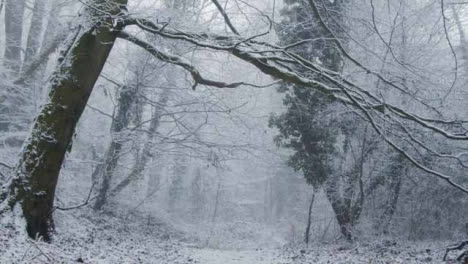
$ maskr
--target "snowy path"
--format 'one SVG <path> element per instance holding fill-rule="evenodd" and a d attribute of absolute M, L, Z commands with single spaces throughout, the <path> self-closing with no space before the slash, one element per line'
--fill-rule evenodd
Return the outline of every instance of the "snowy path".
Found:
<path fill-rule="evenodd" d="M 192 248 L 188 249 L 188 253 L 193 263 L 202 264 L 309 264 L 353 264 L 370 263 L 374 264 L 383 263 L 406 264 L 440 263 L 444 252 L 440 243 L 427 243 L 407 244 L 383 246 L 372 247 L 368 246 L 359 246 L 355 245 L 346 247 L 335 245 L 312 247 L 305 249 L 273 249 L 251 250 L 224 250 L 204 248 Z"/>
<path fill-rule="evenodd" d="M 253 264 L 251 263 L 260 264 L 271 264 L 288 263 L 284 260 L 277 256 L 278 253 L 273 250 L 223 250 L 211 249 L 208 248 L 204 249 L 192 249 L 191 254 L 194 260 L 204 264 Z"/>

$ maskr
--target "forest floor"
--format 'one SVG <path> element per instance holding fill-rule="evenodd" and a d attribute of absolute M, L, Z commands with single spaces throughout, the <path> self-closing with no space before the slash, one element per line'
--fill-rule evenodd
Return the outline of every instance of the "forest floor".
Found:
<path fill-rule="evenodd" d="M 200 263 L 207 264 L 248 264 L 252 263 L 265 264 L 307 264 L 320 263 L 346 264 L 361 263 L 366 264 L 377 263 L 387 264 L 406 263 L 410 264 L 415 263 L 442 263 L 443 250 L 441 250 L 435 244 L 421 243 L 410 246 L 393 246 L 389 247 L 359 246 L 314 246 L 307 248 L 292 248 L 245 250 L 228 250 L 200 249 L 192 252 L 191 256 Z M 444 263 L 455 263 L 448 261 Z"/>
<path fill-rule="evenodd" d="M 31 240 L 26 237 L 17 223 L 13 225 L 3 220 L 0 227 L 0 263 L 110 263 L 160 263 L 183 264 L 187 263 L 206 264 L 283 264 L 338 263 L 348 264 L 359 263 L 386 263 L 390 264 L 403 263 L 440 263 L 447 243 L 432 243 L 428 242 L 408 243 L 400 243 L 388 241 L 377 241 L 368 244 L 312 245 L 307 248 L 302 246 L 262 249 L 249 249 L 233 250 L 204 248 L 197 244 L 196 239 L 189 239 L 174 228 L 155 219 L 150 219 L 139 216 L 118 217 L 105 214 L 96 214 L 86 210 L 71 212 L 59 212 L 55 214 L 57 232 L 54 236 L 54 241 L 50 244 Z"/>

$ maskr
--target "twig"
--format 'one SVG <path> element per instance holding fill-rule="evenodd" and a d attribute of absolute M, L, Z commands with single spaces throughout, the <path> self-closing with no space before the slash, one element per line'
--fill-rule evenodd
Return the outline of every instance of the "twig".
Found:
<path fill-rule="evenodd" d="M 422 117 L 385 102 L 367 90 L 338 74 L 322 68 L 314 63 L 305 59 L 298 55 L 286 51 L 280 47 L 265 42 L 254 40 L 243 42 L 244 38 L 237 36 L 226 36 L 213 34 L 184 32 L 179 30 L 167 29 L 162 33 L 159 26 L 145 19 L 130 18 L 126 20 L 127 25 L 135 25 L 148 32 L 172 39 L 182 40 L 198 46 L 214 50 L 225 51 L 246 62 L 251 64 L 264 73 L 277 79 L 305 87 L 314 88 L 326 94 L 332 99 L 342 103 L 347 106 L 355 106 L 373 126 L 374 130 L 384 137 L 385 141 L 393 148 L 402 154 L 415 166 L 431 175 L 439 178 L 467 194 L 468 189 L 457 183 L 451 176 L 429 168 L 406 151 L 389 138 L 384 130 L 388 125 L 384 124 L 380 125 L 376 118 L 385 123 L 389 121 L 386 115 L 416 123 L 424 129 L 428 129 L 452 140 L 468 140 L 468 135 L 448 131 L 438 125 L 445 123 L 438 120 Z M 296 72 L 290 67 L 286 68 L 277 62 L 276 57 L 283 62 L 285 57 L 281 55 L 286 55 L 290 66 L 298 66 L 317 74 L 324 78 L 329 84 L 302 75 Z M 359 67 L 364 69 L 392 87 L 404 92 L 403 89 L 355 60 Z M 257 56 L 253 54 L 261 48 L 265 48 L 278 50 L 278 56 L 270 57 Z M 187 69 L 197 77 L 198 71 L 189 63 L 176 56 L 177 63 L 171 62 Z M 323 20 L 319 19 L 330 36 L 334 38 L 336 44 L 341 51 L 349 56 L 343 46 Z M 314 11 L 319 12 L 313 0 L 309 0 Z M 157 54 L 164 55 L 171 61 L 173 57 L 166 54 Z M 149 45 L 150 50 L 155 48 Z M 236 46 L 238 42 L 244 43 Z M 317 17 L 321 18 L 319 13 Z"/>
<path fill-rule="evenodd" d="M 113 121 L 114 119 L 114 117 L 112 115 L 108 114 L 101 110 L 88 104 L 87 103 L 87 107 L 91 109 L 92 110 L 96 111 L 98 113 L 103 115 L 104 116 L 111 118 Z"/>
<path fill-rule="evenodd" d="M 337 47 L 344 57 L 345 57 L 355 65 L 365 71 L 365 72 L 374 76 L 381 80 L 384 83 L 398 90 L 404 94 L 406 94 L 410 96 L 425 106 L 439 114 L 437 110 L 416 98 L 409 92 L 406 86 L 401 87 L 393 82 L 386 78 L 381 74 L 364 65 L 350 54 L 345 48 L 343 44 L 340 40 L 326 23 L 321 14 L 317 5 L 314 0 L 308 0 L 309 4 L 311 7 L 314 14 L 318 20 L 319 24 L 334 41 Z M 334 20 L 332 16 L 331 19 L 337 24 L 339 23 Z"/>
<path fill-rule="evenodd" d="M 442 99 L 442 104 L 450 94 L 455 86 L 458 76 L 458 61 L 456 53 L 454 49 L 454 47 L 449 36 L 447 25 L 446 21 L 447 19 L 445 15 L 444 0 L 440 0 L 441 6 L 441 12 L 443 24 L 444 31 L 446 39 L 454 58 L 455 69 L 454 70 L 454 79 L 449 90 L 444 96 Z"/>
<path fill-rule="evenodd" d="M 85 206 L 89 204 L 90 200 L 92 200 L 91 197 L 95 184 L 94 182 L 91 187 L 87 197 L 85 201 L 81 204 L 74 206 L 68 207 L 64 207 L 56 206 L 55 205 L 54 210 L 58 210 L 65 211 L 77 209 Z"/>
<path fill-rule="evenodd" d="M 14 169 L 14 167 L 5 163 L 4 163 L 0 161 L 0 166 L 2 166 L 8 169 Z"/>
<path fill-rule="evenodd" d="M 455 250 L 459 250 L 463 249 L 467 244 L 468 246 L 468 240 L 464 240 L 466 241 L 463 241 L 457 245 L 449 247 L 447 247 L 446 251 L 443 258 L 443 262 L 444 260 L 445 262 L 448 255 L 448 253 Z M 467 254 L 468 251 L 464 251 L 457 259 L 458 260 L 462 260 L 460 259 L 464 257 L 463 256 Z"/>
<path fill-rule="evenodd" d="M 224 19 L 226 23 L 233 33 L 237 35 L 241 35 L 239 33 L 232 23 L 230 19 L 223 8 L 217 0 L 211 0 L 215 5 L 220 12 Z"/>
<path fill-rule="evenodd" d="M 44 252 L 36 243 L 35 241 L 32 241 L 28 239 L 27 241 L 37 249 L 40 253 L 40 255 L 42 255 L 46 258 L 49 263 L 53 263 L 52 259 L 46 254 Z"/>
<path fill-rule="evenodd" d="M 179 66 L 183 68 L 189 72 L 194 80 L 194 83 L 192 87 L 194 91 L 198 84 L 220 88 L 236 88 L 242 86 L 249 86 L 257 88 L 263 88 L 271 86 L 278 82 L 271 83 L 266 85 L 257 85 L 244 82 L 226 83 L 224 82 L 211 80 L 204 77 L 201 74 L 193 65 L 182 57 L 170 54 L 165 53 L 159 50 L 155 47 L 148 43 L 134 36 L 123 31 L 119 33 L 118 37 L 126 40 L 133 43 L 138 46 L 144 49 L 160 60 L 169 63 Z"/>
<path fill-rule="evenodd" d="M 269 23 L 269 27 L 267 31 L 264 32 L 250 37 L 245 39 L 244 40 L 239 42 L 234 45 L 234 48 L 237 48 L 240 44 L 249 42 L 250 41 L 256 38 L 261 37 L 267 35 L 271 32 L 273 26 L 273 22 L 272 21 L 269 17 L 270 16 L 264 15 L 264 17 L 266 17 Z"/>

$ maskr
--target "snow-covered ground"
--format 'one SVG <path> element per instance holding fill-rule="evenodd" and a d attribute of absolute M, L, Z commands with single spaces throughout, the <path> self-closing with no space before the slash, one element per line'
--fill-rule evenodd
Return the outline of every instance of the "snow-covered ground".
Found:
<path fill-rule="evenodd" d="M 367 263 L 409 263 L 440 263 L 447 243 L 440 242 L 436 243 L 423 242 L 413 243 L 400 243 L 392 241 L 375 241 L 371 243 L 364 243 L 332 245 L 315 244 L 306 248 L 302 246 L 262 249 L 251 249 L 233 250 L 206 248 L 201 247 L 194 238 L 180 232 L 166 223 L 162 223 L 154 219 L 134 215 L 125 218 L 106 215 L 98 215 L 86 210 L 73 212 L 57 212 L 56 217 L 56 227 L 57 231 L 51 244 L 36 242 L 26 238 L 20 230 L 16 230 L 10 225 L 3 223 L 0 229 L 0 263 L 110 263 L 172 263 L 176 264 L 187 263 L 212 264 L 296 264 L 319 263 Z"/>
<path fill-rule="evenodd" d="M 267 249 L 245 250 L 221 250 L 205 248 L 195 249 L 190 252 L 191 256 L 200 263 L 207 264 L 238 264 L 251 263 L 262 264 L 291 263 L 287 258 L 280 255 L 281 250 Z"/>
<path fill-rule="evenodd" d="M 337 245 L 329 246 L 319 245 L 308 248 L 292 248 L 270 249 L 242 250 L 231 250 L 199 249 L 190 252 L 193 259 L 205 264 L 247 264 L 251 263 L 264 264 L 311 264 L 315 263 L 352 264 L 357 263 L 376 264 L 380 263 L 384 264 L 409 263 L 407 264 L 426 263 L 440 263 L 444 252 L 441 244 L 431 243 L 421 243 L 401 245 L 392 245 L 387 242 L 370 245 L 355 245 L 341 246 Z"/>

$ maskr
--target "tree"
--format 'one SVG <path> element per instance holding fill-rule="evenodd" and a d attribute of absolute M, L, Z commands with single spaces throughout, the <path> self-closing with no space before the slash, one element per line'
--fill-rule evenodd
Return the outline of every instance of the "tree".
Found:
<path fill-rule="evenodd" d="M 0 85 L 2 86 L 0 97 L 0 130 L 13 133 L 5 133 L 5 141 L 10 143 L 8 145 L 15 147 L 20 147 L 24 139 L 23 137 L 16 134 L 14 132 L 24 132 L 31 122 L 32 118 L 31 114 L 36 112 L 36 108 L 41 98 L 42 90 L 37 88 L 42 82 L 43 72 L 50 56 L 64 39 L 64 35 L 61 31 L 61 27 L 57 20 L 57 16 L 59 16 L 62 5 L 58 5 L 56 0 L 51 1 L 51 13 L 47 15 L 45 11 L 48 0 L 36 0 L 32 12 L 32 17 L 30 23 L 26 23 L 24 16 L 24 1 L 7 1 L 8 9 L 5 9 L 5 27 L 6 33 L 5 38 L 6 42 L 4 56 L 4 65 L 7 74 Z M 49 20 L 48 21 L 43 38 L 43 25 L 45 20 Z M 22 33 L 30 26 L 27 34 Z M 26 35 L 25 41 L 23 41 L 23 35 Z"/>
<path fill-rule="evenodd" d="M 25 1 L 23 0 L 15 1 L 17 0 L 9 0 L 5 2 L 5 46 L 3 60 L 3 65 L 8 72 L 6 77 L 13 78 L 19 74 L 21 66 L 21 55 L 23 28 L 23 17 L 25 6 Z M 3 84 L 2 90 L 8 90 L 12 95 L 0 95 L 0 114 L 2 119 L 0 123 L 0 131 L 6 131 L 9 129 L 10 121 L 9 115 L 18 111 L 14 102 L 10 106 L 6 99 L 14 98 L 16 102 L 21 102 L 21 91 L 19 91 L 14 88 L 10 87 L 10 84 Z"/>
<path fill-rule="evenodd" d="M 339 174 L 347 170 L 333 168 L 333 159 L 340 160 L 339 155 L 347 155 L 353 136 L 352 130 L 358 129 L 351 120 L 341 120 L 334 114 L 341 109 L 324 94 L 299 86 L 294 86 L 290 88 L 286 86 L 279 90 L 286 93 L 283 103 L 287 108 L 286 112 L 278 117 L 272 117 L 270 121 L 271 126 L 278 128 L 279 134 L 276 138 L 277 145 L 292 149 L 294 152 L 289 160 L 289 165 L 298 171 L 302 171 L 309 184 L 316 190 L 326 183 L 326 193 L 334 211 L 343 236 L 350 241 L 352 237 L 352 228 L 359 217 L 362 210 L 364 199 L 362 187 L 357 200 L 353 201 L 352 199 L 356 182 L 362 181 L 362 166 L 368 153 L 365 144 L 362 145 L 362 156 L 357 158 L 349 173 L 340 178 Z M 294 48 L 295 52 L 310 60 L 318 60 L 327 69 L 337 72 L 341 70 L 343 61 L 340 51 L 335 45 L 334 41 L 326 38 L 334 38 L 322 28 L 319 19 L 308 2 L 298 0 L 286 1 L 287 6 L 282 10 L 283 20 L 278 29 L 279 34 L 284 45 L 289 45 L 310 39 L 315 40 L 309 44 L 300 46 Z M 326 1 L 320 12 L 337 14 L 335 18 L 328 18 L 329 22 L 338 33 L 342 31 L 332 19 L 341 20 L 340 16 L 344 9 L 345 1 L 338 1 L 330 2 Z M 336 148 L 337 144 L 336 139 L 339 134 L 344 135 L 345 139 L 344 154 L 338 153 Z M 307 243 L 310 224 L 306 228 L 306 241 Z M 340 193 L 340 185 L 343 185 L 344 192 Z M 312 78 L 320 79 L 320 75 L 316 75 Z M 309 209 L 309 214 L 312 206 L 312 202 Z"/>
<path fill-rule="evenodd" d="M 98 194 L 95 201 L 94 209 L 99 210 L 103 207 L 106 202 L 111 180 L 121 154 L 124 142 L 124 139 L 120 138 L 119 137 L 124 130 L 128 127 L 131 120 L 131 110 L 136 100 L 139 84 L 134 85 L 120 87 L 119 97 L 117 103 L 117 107 L 116 114 L 113 120 L 111 128 L 112 138 L 110 145 L 106 152 L 103 162 L 96 167 L 93 177 L 95 182 L 99 182 L 98 187 Z"/>
<path fill-rule="evenodd" d="M 257 36 L 245 38 L 239 35 L 223 35 L 192 32 L 175 28 L 170 25 L 128 15 L 126 11 L 126 0 L 97 0 L 89 2 L 81 23 L 67 43 L 66 47 L 56 71 L 49 84 L 50 88 L 49 98 L 36 119 L 12 180 L 2 197 L 8 196 L 3 203 L 1 212 L 5 212 L 17 205 L 21 206 L 27 225 L 28 234 L 33 237 L 37 235 L 43 236 L 46 240 L 50 239 L 50 230 L 53 225 L 52 216 L 54 194 L 61 165 L 72 140 L 75 127 L 84 108 L 95 83 L 108 57 L 117 36 L 142 48 L 160 60 L 185 69 L 194 80 L 193 90 L 200 84 L 218 88 L 234 88 L 242 86 L 261 87 L 266 86 L 241 82 L 229 83 L 208 79 L 188 60 L 181 56 L 171 54 L 128 32 L 123 31 L 123 27 L 135 27 L 149 34 L 172 40 L 183 41 L 191 45 L 230 54 L 274 78 L 300 86 L 318 90 L 334 100 L 353 107 L 371 126 L 378 135 L 393 148 L 419 169 L 441 180 L 467 194 L 468 190 L 453 177 L 427 167 L 417 156 L 413 156 L 398 145 L 394 139 L 403 137 L 389 132 L 389 128 L 396 127 L 403 121 L 410 122 L 446 138 L 457 141 L 467 141 L 468 136 L 459 133 L 459 123 L 415 114 L 390 103 L 336 72 L 325 68 L 290 51 L 291 46 L 285 47 L 258 40 Z M 323 28 L 342 55 L 369 74 L 384 81 L 389 81 L 378 73 L 360 63 L 348 54 L 338 38 L 334 37 L 328 27 L 319 21 Z M 397 131 L 416 143 L 403 128 Z M 390 86 L 397 91 L 403 88 L 397 84 L 389 82 Z M 457 158 L 450 154 L 449 158 Z M 314 7 L 314 1 L 310 1 Z"/>
<path fill-rule="evenodd" d="M 85 107 L 90 94 L 111 50 L 121 26 L 113 17 L 103 16 L 96 10 L 89 8 L 86 12 L 87 24 L 81 25 L 76 29 L 74 38 L 69 41 L 68 49 L 62 55 L 60 65 L 49 84 L 50 86 L 49 101 L 43 107 L 35 122 L 30 136 L 25 145 L 20 161 L 15 170 L 15 175 L 10 185 L 7 200 L 7 207 L 21 206 L 26 223 L 26 230 L 30 237 L 42 236 L 45 240 L 50 240 L 53 223 L 52 215 L 55 190 L 61 166 L 72 139 L 75 127 Z M 93 7 L 116 16 L 122 13 L 126 5 L 126 0 L 117 0 L 110 2 L 102 0 L 98 0 L 93 3 Z"/>
<path fill-rule="evenodd" d="M 312 211 L 315 198 L 316 192 L 316 190 L 313 190 L 312 196 L 309 205 L 307 217 L 307 222 L 306 229 L 304 237 L 304 241 L 307 245 L 309 243 L 310 235 L 310 230 L 312 222 Z"/>
<path fill-rule="evenodd" d="M 273 116 L 269 124 L 279 129 L 279 134 L 276 139 L 278 145 L 294 150 L 288 163 L 296 170 L 301 170 L 308 181 L 316 188 L 323 185 L 334 212 L 342 234 L 346 239 L 351 240 L 354 227 L 357 223 L 363 211 L 366 199 L 381 186 L 389 189 L 389 198 L 385 205 L 386 209 L 381 218 L 387 225 L 395 212 L 401 185 L 401 174 L 405 171 L 406 159 L 416 161 L 408 156 L 408 146 L 398 146 L 378 126 L 370 115 L 353 112 L 343 115 L 344 109 L 326 96 L 299 86 L 283 87 L 280 91 L 285 93 L 284 104 L 287 108 L 285 113 L 278 117 Z M 311 1 L 286 1 L 286 7 L 282 10 L 283 20 L 278 27 L 278 32 L 284 46 L 310 61 L 318 61 L 323 68 L 318 69 L 311 75 L 321 84 L 325 83 L 331 87 L 336 87 L 337 82 L 324 80 L 323 69 L 330 70 L 331 75 L 341 73 L 344 61 L 350 62 L 362 70 L 377 77 L 374 85 L 377 94 L 395 87 L 393 82 L 367 67 L 352 56 L 352 49 L 346 47 L 348 35 L 351 42 L 355 41 L 350 30 L 345 25 L 352 22 L 343 20 L 344 12 L 351 12 L 351 5 L 346 5 L 346 1 Z M 371 0 L 373 24 L 378 35 L 386 44 L 381 71 L 387 66 L 390 55 L 407 70 L 407 48 L 405 4 L 401 3 L 393 23 L 401 16 L 401 24 L 396 28 L 391 28 L 389 44 L 385 42 L 375 23 L 375 6 Z M 393 146 L 390 157 L 396 157 L 388 160 L 386 176 L 374 172 L 375 168 L 368 167 L 367 162 L 378 162 L 371 157 L 377 154 L 376 150 L 381 148 L 383 141 Z M 401 94 L 385 94 L 385 99 L 398 99 L 398 104 L 407 107 L 406 102 L 409 96 L 406 91 Z M 404 89 L 408 89 L 407 77 L 411 71 L 405 71 L 398 75 Z M 392 47 L 396 35 L 401 38 L 400 49 L 398 54 Z M 408 124 L 399 123 L 400 128 L 407 131 Z M 367 123 L 362 121 L 370 121 L 374 131 L 370 130 Z M 422 162 L 417 162 L 417 166 L 421 168 Z"/>
<path fill-rule="evenodd" d="M 4 66 L 11 71 L 12 75 L 16 75 L 19 73 L 21 65 L 21 49 L 22 45 L 23 23 L 23 18 L 25 7 L 25 0 L 6 0 L 5 5 L 5 26 L 6 42 L 4 54 Z"/>
<path fill-rule="evenodd" d="M 325 112 L 332 102 L 325 94 L 296 85 L 291 87 L 285 85 L 279 90 L 286 93 L 283 103 L 287 108 L 287 112 L 278 117 L 273 116 L 270 121 L 270 125 L 278 128 L 280 133 L 275 139 L 278 144 L 293 149 L 295 152 L 288 162 L 294 169 L 303 171 L 307 181 L 316 188 L 323 184 L 331 172 L 331 168 L 329 160 L 330 156 L 334 151 L 334 144 L 336 140 L 336 125 L 329 121 L 327 126 L 323 126 Z M 285 21 L 280 24 L 278 31 L 282 42 L 286 45 L 309 39 L 318 39 L 305 47 L 295 48 L 295 52 L 310 60 L 316 59 L 321 61 L 325 67 L 339 72 L 342 63 L 340 54 L 330 41 L 325 40 L 326 34 L 318 25 L 317 18 L 310 14 L 308 3 L 298 0 L 285 1 L 289 6 L 282 10 Z M 327 8 L 336 8 L 342 1 L 336 1 Z M 320 78 L 316 74 L 313 78 Z"/>
<path fill-rule="evenodd" d="M 45 0 L 35 0 L 33 10 L 34 10 L 29 31 L 25 53 L 24 58 L 24 64 L 30 64 L 31 60 L 38 54 L 41 42 L 40 43 L 41 37 L 40 39 L 43 29 L 43 19 L 45 16 L 45 12 L 47 1 Z"/>
<path fill-rule="evenodd" d="M 146 166 L 148 162 L 153 156 L 152 154 L 154 145 L 152 141 L 159 127 L 162 114 L 164 107 L 167 105 L 169 92 L 166 88 L 160 95 L 157 105 L 154 109 L 151 121 L 149 126 L 148 133 L 148 137 L 147 137 L 142 150 L 139 156 L 137 157 L 138 159 L 133 166 L 129 174 L 125 178 L 115 185 L 115 187 L 108 193 L 109 186 L 105 189 L 101 189 L 98 198 L 102 196 L 101 200 L 97 200 L 94 207 L 96 209 L 101 209 L 106 202 L 107 196 L 111 197 L 115 196 L 128 186 L 131 183 L 141 178 Z"/>
<path fill-rule="evenodd" d="M 160 125 L 160 121 L 169 99 L 170 92 L 168 88 L 156 95 L 160 98 L 155 102 L 152 102 L 152 117 L 149 123 L 148 131 L 146 131 L 143 146 L 141 150 L 137 150 L 137 155 L 135 163 L 132 167 L 128 175 L 114 186 L 111 186 L 112 181 L 115 181 L 115 173 L 119 161 L 122 157 L 124 145 L 130 136 L 131 130 L 123 134 L 124 130 L 130 130 L 131 122 L 136 129 L 144 124 L 141 119 L 145 104 L 142 99 L 146 97 L 143 87 L 148 87 L 157 83 L 162 82 L 162 78 L 154 77 L 149 73 L 156 71 L 162 76 L 164 65 L 153 59 L 155 58 L 147 58 L 141 49 L 137 54 L 145 59 L 136 62 L 133 67 L 131 84 L 125 86 L 120 89 L 119 97 L 116 108 L 116 114 L 112 122 L 111 131 L 113 135 L 110 145 L 101 164 L 97 166 L 93 175 L 97 184 L 98 193 L 95 200 L 94 207 L 95 210 L 101 210 L 109 198 L 117 195 L 131 183 L 142 177 L 146 166 L 148 162 L 153 156 L 154 145 L 153 140 Z M 174 10 L 186 11 L 189 10 L 186 1 L 165 1 L 166 5 Z M 173 83 L 176 78 L 171 70 L 167 77 L 169 86 L 173 86 Z M 159 45 L 164 47 L 164 43 L 160 41 Z M 175 50 L 175 44 L 171 47 Z M 197 3 L 193 0 L 192 5 Z"/>

